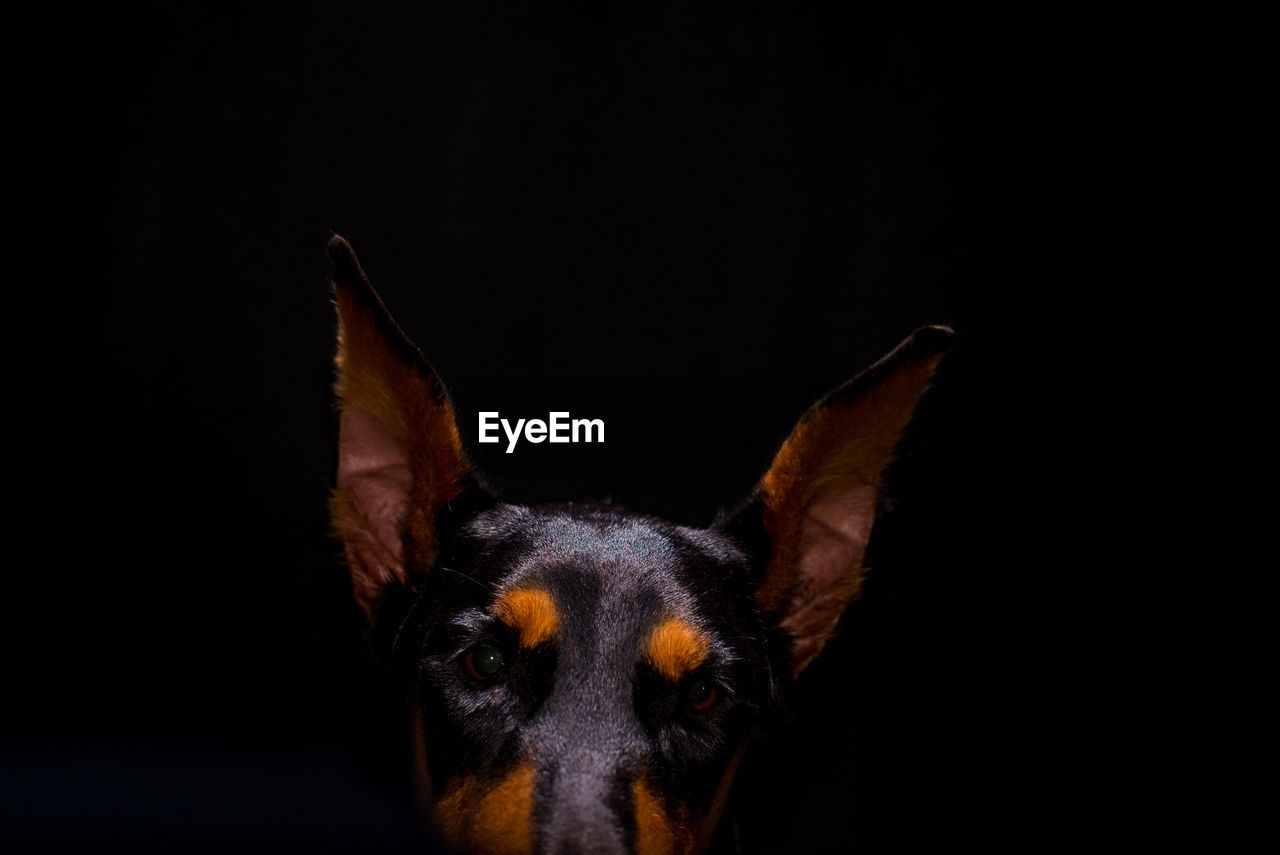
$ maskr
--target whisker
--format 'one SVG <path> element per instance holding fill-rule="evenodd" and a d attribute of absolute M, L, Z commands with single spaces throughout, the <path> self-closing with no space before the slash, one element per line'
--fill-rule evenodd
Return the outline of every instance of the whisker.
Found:
<path fill-rule="evenodd" d="M 462 577 L 472 582 L 478 586 L 485 589 L 486 585 L 468 574 L 438 564 L 437 569 L 449 572 Z"/>

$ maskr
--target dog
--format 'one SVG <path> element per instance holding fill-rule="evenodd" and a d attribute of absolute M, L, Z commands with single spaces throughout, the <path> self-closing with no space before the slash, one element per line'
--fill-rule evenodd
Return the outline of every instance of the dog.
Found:
<path fill-rule="evenodd" d="M 367 619 L 373 651 L 402 682 L 409 701 L 416 790 L 425 819 L 452 853 L 571 855 L 575 853 L 689 855 L 711 851 L 732 780 L 749 741 L 781 709 L 790 686 L 832 636 L 846 607 L 858 594 L 883 475 L 911 414 L 954 335 L 940 326 L 919 328 L 882 360 L 824 397 L 801 418 L 746 502 L 708 528 L 695 529 L 598 502 L 526 507 L 498 502 L 468 461 L 445 385 L 389 315 L 346 240 L 334 235 L 329 246 L 338 319 L 336 382 L 339 454 L 331 510 L 357 601 Z"/>

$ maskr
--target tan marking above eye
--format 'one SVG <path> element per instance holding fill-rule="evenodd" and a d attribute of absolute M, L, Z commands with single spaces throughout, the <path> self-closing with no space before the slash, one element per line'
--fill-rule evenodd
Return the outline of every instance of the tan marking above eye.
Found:
<path fill-rule="evenodd" d="M 500 597 L 493 609 L 496 616 L 515 633 L 521 648 L 533 648 L 554 638 L 559 630 L 559 615 L 555 603 L 547 591 L 536 588 L 517 588 L 506 592 Z"/>
<path fill-rule="evenodd" d="M 650 635 L 645 651 L 646 657 L 656 670 L 674 682 L 702 665 L 710 651 L 710 642 L 700 630 L 680 618 L 670 618 L 659 624 Z"/>

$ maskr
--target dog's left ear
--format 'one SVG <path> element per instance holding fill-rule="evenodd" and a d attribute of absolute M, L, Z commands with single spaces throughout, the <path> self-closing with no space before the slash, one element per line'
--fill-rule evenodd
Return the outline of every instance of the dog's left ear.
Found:
<path fill-rule="evenodd" d="M 769 537 L 771 557 L 756 596 L 760 609 L 791 638 L 791 672 L 795 677 L 816 657 L 833 633 L 846 606 L 858 594 L 864 573 L 862 559 L 871 533 L 882 475 L 920 397 L 927 386 L 942 355 L 950 348 L 953 331 L 945 327 L 925 327 L 916 331 L 879 362 L 825 397 L 799 421 L 760 483 L 752 506 Z"/>
<path fill-rule="evenodd" d="M 439 549 L 435 522 L 442 509 L 466 490 L 472 480 L 448 396 L 438 376 L 392 319 L 368 281 L 347 241 L 334 235 L 329 244 L 335 300 L 338 312 L 337 393 L 340 407 L 338 471 L 331 504 L 333 523 L 344 545 L 356 599 L 372 622 L 377 601 L 390 585 L 409 583 L 411 571 L 431 568 Z"/>

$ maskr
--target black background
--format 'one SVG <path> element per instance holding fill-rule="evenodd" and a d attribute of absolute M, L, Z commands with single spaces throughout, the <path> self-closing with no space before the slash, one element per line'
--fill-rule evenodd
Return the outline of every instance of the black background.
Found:
<path fill-rule="evenodd" d="M 794 729 L 749 753 L 738 793 L 746 852 L 915 852 L 982 835 L 995 792 L 984 640 L 995 616 L 974 535 L 983 529 L 981 387 L 991 368 L 988 250 L 989 25 L 970 11 L 922 2 L 858 7 L 833 16 L 786 6 L 653 4 L 623 12 L 588 4 L 468 4 L 390 13 L 317 5 L 287 13 L 233 4 L 112 8 L 47 23 L 57 49 L 42 68 L 41 231 L 48 242 L 26 287 L 44 343 L 33 362 L 57 459 L 30 452 L 42 489 L 29 497 L 50 527 L 26 531 L 41 555 L 13 621 L 16 697 L 1 735 L 4 833 L 29 846 L 72 849 L 412 851 L 417 846 L 396 699 L 365 659 L 358 616 L 326 526 L 325 503 L 335 458 L 330 392 L 333 324 L 324 247 L 331 230 L 348 237 L 390 309 L 449 385 L 469 442 L 479 409 L 532 419 L 555 409 L 606 421 L 605 445 L 472 446 L 473 460 L 515 502 L 603 496 L 695 525 L 747 494 L 801 411 L 924 323 L 951 323 L 960 336 L 911 428 L 887 487 L 892 509 L 877 525 L 865 594 L 800 688 Z"/>

